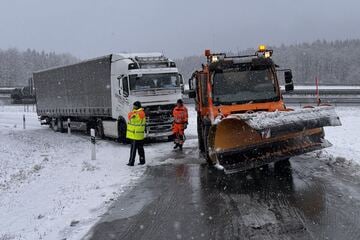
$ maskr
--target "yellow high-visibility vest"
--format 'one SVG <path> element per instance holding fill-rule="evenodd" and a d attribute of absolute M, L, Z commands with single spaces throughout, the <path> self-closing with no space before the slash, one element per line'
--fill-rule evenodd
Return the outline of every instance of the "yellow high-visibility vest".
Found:
<path fill-rule="evenodd" d="M 126 138 L 134 140 L 143 140 L 145 137 L 145 131 L 146 119 L 145 114 L 142 107 L 129 113 L 128 117 L 129 119 L 127 125 L 127 129 Z"/>

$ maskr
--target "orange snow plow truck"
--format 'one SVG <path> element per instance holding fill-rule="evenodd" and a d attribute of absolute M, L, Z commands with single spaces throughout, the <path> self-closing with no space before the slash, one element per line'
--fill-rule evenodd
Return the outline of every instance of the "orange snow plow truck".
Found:
<path fill-rule="evenodd" d="M 227 56 L 223 53 L 215 54 L 205 49 L 205 55 L 208 63 L 203 65 L 201 70 L 194 72 L 189 81 L 189 97 L 194 98 L 197 114 L 198 144 L 200 151 L 204 153 L 208 163 L 228 173 L 254 168 L 273 162 L 286 160 L 293 156 L 327 147 L 332 145 L 324 138 L 324 126 L 340 126 L 341 122 L 332 106 L 320 106 L 295 110 L 287 108 L 284 104 L 276 72 L 283 71 L 285 79 L 285 91 L 290 91 L 294 89 L 291 70 L 280 70 L 271 58 L 273 51 L 268 49 L 262 44 L 254 55 L 238 56 Z"/>

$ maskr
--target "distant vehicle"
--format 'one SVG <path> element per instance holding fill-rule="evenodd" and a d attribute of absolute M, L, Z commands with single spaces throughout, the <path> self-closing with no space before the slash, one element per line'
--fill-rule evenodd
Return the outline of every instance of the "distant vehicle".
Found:
<path fill-rule="evenodd" d="M 32 78 L 29 78 L 28 81 L 28 86 L 13 89 L 10 96 L 11 98 L 11 102 L 14 104 L 35 104 L 36 100 L 35 99 L 35 94 L 33 82 Z"/>
<path fill-rule="evenodd" d="M 175 63 L 160 53 L 135 53 L 133 54 L 113 54 L 66 66 L 53 68 L 33 73 L 36 96 L 37 112 L 42 124 L 49 124 L 54 131 L 64 131 L 67 127 L 66 121 L 70 117 L 71 127 L 87 130 L 94 128 L 100 137 L 105 137 L 115 138 L 122 142 L 126 141 L 126 130 L 127 114 L 132 108 L 133 101 L 141 101 L 147 117 L 146 138 L 170 137 L 171 133 L 172 119 L 171 112 L 177 100 L 182 97 L 183 82 Z"/>

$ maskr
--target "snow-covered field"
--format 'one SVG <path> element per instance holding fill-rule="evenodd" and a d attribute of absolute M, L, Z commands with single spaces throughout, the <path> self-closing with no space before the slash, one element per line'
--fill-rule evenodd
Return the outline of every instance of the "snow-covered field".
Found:
<path fill-rule="evenodd" d="M 128 159 L 128 147 L 112 141 L 97 141 L 97 160 L 90 160 L 90 141 L 88 136 L 77 132 L 70 136 L 63 133 L 55 133 L 46 126 L 40 126 L 35 112 L 26 112 L 26 130 L 22 129 L 23 107 L 0 106 L 0 240 L 11 239 L 80 239 L 106 210 L 113 200 L 136 183 L 145 171 L 146 166 L 136 166 L 132 168 L 125 165 Z M 343 107 L 336 109 L 344 126 L 325 129 L 327 138 L 335 145 L 323 151 L 336 157 L 342 157 L 360 164 L 360 144 L 358 140 L 360 125 L 360 108 L 351 108 Z M 173 150 L 171 142 L 149 144 L 145 148 L 147 165 L 163 164 L 159 157 L 164 157 Z M 188 139 L 185 146 L 193 146 L 197 144 L 196 135 L 196 116 L 193 108 L 190 108 L 190 123 L 187 132 Z"/>

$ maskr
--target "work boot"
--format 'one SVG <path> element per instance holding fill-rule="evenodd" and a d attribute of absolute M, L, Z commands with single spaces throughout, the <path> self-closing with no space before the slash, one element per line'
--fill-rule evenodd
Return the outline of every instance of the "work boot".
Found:
<path fill-rule="evenodd" d="M 144 165 L 145 163 L 145 159 L 144 158 L 140 158 L 139 162 L 140 161 L 138 164 L 139 165 Z"/>

